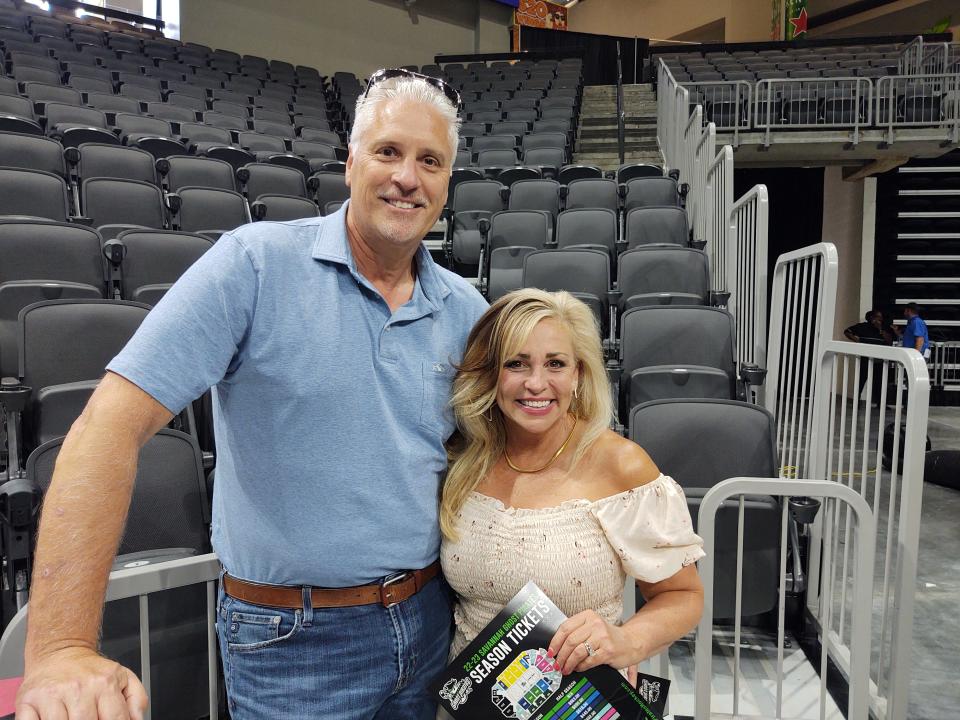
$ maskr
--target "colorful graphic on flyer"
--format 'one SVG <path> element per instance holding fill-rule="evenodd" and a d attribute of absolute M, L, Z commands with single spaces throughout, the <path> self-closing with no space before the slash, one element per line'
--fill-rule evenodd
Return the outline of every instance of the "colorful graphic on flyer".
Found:
<path fill-rule="evenodd" d="M 441 705 L 457 720 L 487 720 L 498 717 L 523 720 L 661 720 L 670 682 L 658 677 L 640 674 L 636 689 L 616 670 L 606 665 L 566 676 L 554 668 L 554 660 L 547 655 L 550 640 L 566 617 L 534 583 L 530 581 L 451 664 L 433 689 Z"/>

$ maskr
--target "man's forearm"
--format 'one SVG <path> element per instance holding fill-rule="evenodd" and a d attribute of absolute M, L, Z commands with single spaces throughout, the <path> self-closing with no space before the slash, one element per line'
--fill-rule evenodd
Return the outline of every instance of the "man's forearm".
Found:
<path fill-rule="evenodd" d="M 924 343 L 924 339 L 922 336 L 915 339 L 915 348 L 918 352 L 922 352 L 922 350 Z"/>
<path fill-rule="evenodd" d="M 26 667 L 53 650 L 77 646 L 95 649 L 97 645 L 106 583 L 124 525 L 135 476 L 139 449 L 135 440 L 120 432 L 111 434 L 84 415 L 75 425 L 64 442 L 57 460 L 53 482 L 45 497 L 30 596 L 30 618 L 25 655 Z"/>

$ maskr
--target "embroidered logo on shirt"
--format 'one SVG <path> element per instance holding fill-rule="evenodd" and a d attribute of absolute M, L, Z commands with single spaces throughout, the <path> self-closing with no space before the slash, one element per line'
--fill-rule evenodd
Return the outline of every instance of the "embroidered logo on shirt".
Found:
<path fill-rule="evenodd" d="M 433 363 L 432 368 L 433 371 L 437 373 L 441 373 L 445 371 L 445 366 L 439 363 Z"/>

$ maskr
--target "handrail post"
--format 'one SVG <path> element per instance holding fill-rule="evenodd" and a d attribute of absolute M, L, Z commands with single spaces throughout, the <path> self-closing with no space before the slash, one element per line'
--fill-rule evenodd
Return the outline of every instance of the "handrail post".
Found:
<path fill-rule="evenodd" d="M 625 163 L 625 127 L 623 85 L 621 47 L 620 42 L 617 40 L 617 94 L 616 98 L 617 110 L 617 119 L 618 153 L 620 166 Z"/>

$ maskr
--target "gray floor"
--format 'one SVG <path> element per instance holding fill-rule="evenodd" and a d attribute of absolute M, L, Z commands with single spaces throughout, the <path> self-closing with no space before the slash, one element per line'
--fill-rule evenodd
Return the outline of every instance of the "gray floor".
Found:
<path fill-rule="evenodd" d="M 960 668 L 960 491 L 950 489 L 926 483 L 924 488 L 915 611 L 912 677 L 909 720 L 938 720 L 955 717 L 960 707 L 960 685 L 957 681 L 957 673 Z M 960 449 L 960 407 L 930 407 L 928 431 L 933 449 Z"/>

